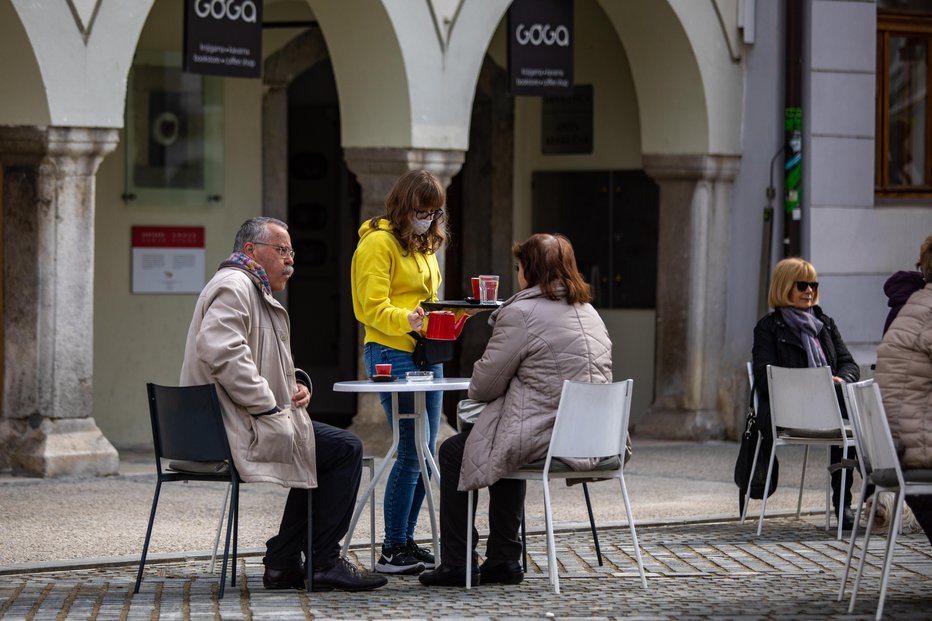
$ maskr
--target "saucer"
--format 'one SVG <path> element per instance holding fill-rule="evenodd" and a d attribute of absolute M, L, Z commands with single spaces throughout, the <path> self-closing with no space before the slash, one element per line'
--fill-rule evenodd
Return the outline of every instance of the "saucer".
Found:
<path fill-rule="evenodd" d="M 373 382 L 392 382 L 397 380 L 398 378 L 392 375 L 381 375 L 377 374 L 370 377 Z"/>

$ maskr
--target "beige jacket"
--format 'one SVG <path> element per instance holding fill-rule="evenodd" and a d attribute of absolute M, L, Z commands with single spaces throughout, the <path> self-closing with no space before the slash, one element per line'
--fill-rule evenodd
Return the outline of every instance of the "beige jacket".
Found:
<path fill-rule="evenodd" d="M 490 402 L 481 413 L 466 442 L 459 484 L 460 491 L 486 487 L 494 483 L 503 475 L 523 465 L 546 457 L 563 383 L 566 379 L 596 383 L 610 383 L 612 379 L 612 345 L 603 321 L 590 304 L 574 304 L 546 299 L 536 286 L 521 291 L 505 302 L 489 319 L 493 332 L 484 354 L 474 366 L 468 394 L 470 398 Z"/>
<path fill-rule="evenodd" d="M 304 409 L 292 410 L 291 399 L 297 388 L 290 346 L 290 324 L 287 312 L 273 297 L 261 291 L 251 274 L 236 267 L 224 267 L 217 272 L 200 294 L 188 333 L 180 381 L 182 385 L 216 383 L 234 463 L 242 479 L 247 482 L 269 482 L 288 487 L 313 488 L 317 486 L 315 447 L 312 424 Z M 272 410 L 277 406 L 283 411 L 270 415 L 252 416 Z"/>
<path fill-rule="evenodd" d="M 905 469 L 932 469 L 932 282 L 910 297 L 888 329 L 878 350 L 875 380 L 880 387 L 885 410 L 894 439 L 904 451 L 901 460 Z"/>

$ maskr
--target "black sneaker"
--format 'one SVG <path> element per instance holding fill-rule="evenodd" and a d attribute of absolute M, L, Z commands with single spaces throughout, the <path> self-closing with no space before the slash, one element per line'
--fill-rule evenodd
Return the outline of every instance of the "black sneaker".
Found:
<path fill-rule="evenodd" d="M 424 571 L 425 567 L 423 563 L 413 556 L 409 550 L 407 543 L 388 546 L 383 545 L 381 556 L 375 567 L 376 571 L 382 573 L 400 575 L 409 575 L 418 574 Z"/>
<path fill-rule="evenodd" d="M 429 550 L 418 546 L 412 538 L 407 541 L 407 549 L 411 556 L 422 563 L 426 569 L 435 569 L 435 560 L 433 555 Z"/>

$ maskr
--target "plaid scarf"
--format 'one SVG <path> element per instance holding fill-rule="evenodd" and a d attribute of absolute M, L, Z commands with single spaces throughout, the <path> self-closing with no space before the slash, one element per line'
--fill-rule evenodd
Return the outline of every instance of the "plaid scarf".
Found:
<path fill-rule="evenodd" d="M 264 269 L 261 265 L 252 258 L 241 252 L 233 252 L 228 259 L 221 263 L 218 269 L 229 267 L 234 267 L 242 269 L 251 275 L 260 287 L 262 291 L 269 295 L 272 294 L 270 282 Z"/>

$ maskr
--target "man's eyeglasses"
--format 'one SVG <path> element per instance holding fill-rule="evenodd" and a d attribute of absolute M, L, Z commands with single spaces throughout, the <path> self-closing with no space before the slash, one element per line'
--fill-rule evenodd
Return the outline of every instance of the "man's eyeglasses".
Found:
<path fill-rule="evenodd" d="M 807 289 L 811 288 L 813 292 L 818 292 L 819 283 L 814 281 L 813 282 L 799 281 L 795 281 L 795 287 L 798 292 L 802 293 L 806 292 Z"/>
<path fill-rule="evenodd" d="M 293 259 L 295 256 L 295 252 L 292 248 L 285 246 L 267 243 L 263 242 L 253 241 L 252 243 L 256 245 L 263 245 L 272 247 L 276 248 L 281 257 L 285 258 L 289 257 Z"/>
<path fill-rule="evenodd" d="M 442 208 L 438 209 L 430 210 L 415 210 L 415 217 L 420 220 L 434 220 L 442 216 L 444 212 Z"/>

